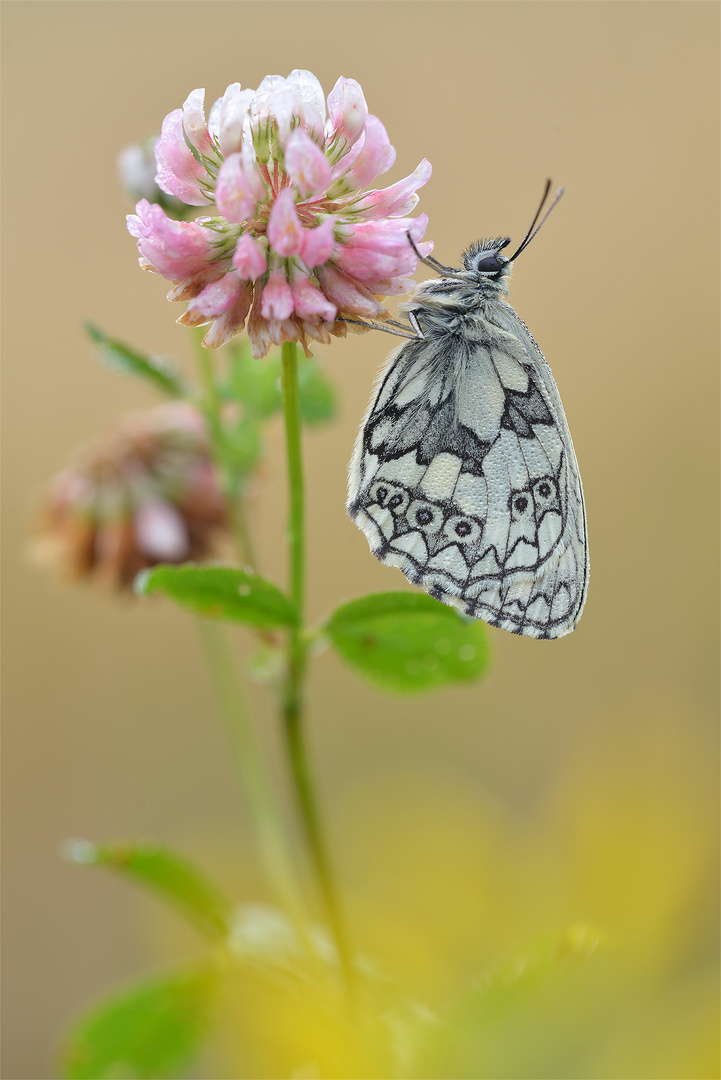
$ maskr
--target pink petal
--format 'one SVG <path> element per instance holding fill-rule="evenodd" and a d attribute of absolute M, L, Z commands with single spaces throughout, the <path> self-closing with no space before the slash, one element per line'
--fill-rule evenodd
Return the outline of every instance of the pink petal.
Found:
<path fill-rule="evenodd" d="M 346 314 L 353 314 L 367 318 L 374 318 L 386 312 L 381 302 L 377 301 L 370 291 L 357 281 L 353 281 L 346 275 L 328 263 L 318 269 L 317 274 L 323 292 L 336 306 L 339 312 Z"/>
<path fill-rule="evenodd" d="M 424 214 L 414 218 L 397 218 L 374 221 L 359 222 L 352 227 L 352 235 L 346 239 L 345 245 L 350 248 L 362 247 L 383 255 L 402 256 L 413 249 L 408 238 L 409 232 L 416 244 L 424 234 L 428 221 L 428 216 Z"/>
<path fill-rule="evenodd" d="M 344 138 L 349 146 L 354 144 L 363 132 L 368 114 L 367 105 L 360 85 L 356 80 L 340 77 L 328 97 L 328 107 L 331 131 L 330 138 L 337 134 Z"/>
<path fill-rule="evenodd" d="M 183 132 L 182 111 L 178 109 L 167 115 L 163 122 L 161 133 L 156 143 L 155 150 L 157 170 L 156 181 L 161 190 L 178 198 L 187 204 L 196 206 L 207 205 L 208 200 L 205 196 L 201 181 L 208 181 L 209 177 L 204 167 L 198 163 L 186 143 Z"/>
<path fill-rule="evenodd" d="M 284 320 L 290 318 L 293 312 L 293 294 L 283 272 L 278 269 L 271 273 L 268 281 L 262 291 L 261 314 L 266 319 Z"/>
<path fill-rule="evenodd" d="M 189 539 L 182 516 L 171 504 L 161 499 L 148 499 L 138 508 L 133 521 L 135 535 L 139 548 L 143 554 L 152 560 L 178 562 L 189 554 Z"/>
<path fill-rule="evenodd" d="M 302 248 L 304 231 L 296 212 L 292 189 L 284 188 L 280 193 L 272 207 L 267 228 L 267 236 L 273 250 L 283 257 L 293 256 L 299 254 Z"/>
<path fill-rule="evenodd" d="M 398 270 L 399 256 L 384 254 L 369 248 L 359 247 L 341 246 L 335 260 L 336 265 L 342 269 L 348 276 L 358 279 L 364 282 L 392 276 Z"/>
<path fill-rule="evenodd" d="M 333 321 L 337 313 L 337 309 L 320 290 L 314 287 L 305 275 L 301 275 L 294 281 L 292 289 L 295 313 L 304 319 L 312 319 L 318 316 L 327 321 Z"/>
<path fill-rule="evenodd" d="M 359 154 L 344 176 L 345 181 L 353 189 L 362 188 L 379 176 L 388 171 L 395 162 L 396 154 L 395 149 L 390 143 L 386 130 L 378 118 L 369 114 L 366 119 L 363 144 Z"/>
<path fill-rule="evenodd" d="M 188 97 L 183 106 L 183 127 L 186 135 L 191 144 L 202 154 L 207 155 L 212 151 L 213 147 L 205 120 L 204 107 L 204 89 L 195 89 Z"/>
<path fill-rule="evenodd" d="M 320 265 L 330 258 L 336 246 L 334 236 L 334 222 L 332 217 L 327 217 L 316 227 L 312 229 L 303 229 L 301 256 L 304 263 L 310 268 Z"/>
<path fill-rule="evenodd" d="M 237 243 L 233 257 L 233 262 L 241 278 L 247 280 L 254 281 L 265 273 L 267 266 L 267 255 L 265 246 L 256 240 L 249 233 L 244 233 L 240 238 Z"/>
<path fill-rule="evenodd" d="M 202 291 L 188 306 L 188 311 L 195 311 L 207 317 L 215 317 L 223 314 L 231 308 L 238 300 L 241 290 L 241 284 L 237 275 L 232 272 L 228 272 L 221 278 L 207 285 Z"/>
<path fill-rule="evenodd" d="M 238 223 L 254 216 L 258 200 L 256 194 L 258 187 L 257 182 L 259 175 L 249 176 L 240 153 L 234 153 L 225 159 L 218 174 L 215 193 L 216 203 L 221 213 L 228 221 Z M 265 185 L 262 192 L 265 193 Z"/>
<path fill-rule="evenodd" d="M 171 280 L 189 277 L 206 269 L 214 259 L 208 231 L 196 222 L 183 222 L 169 219 L 159 205 L 142 200 L 136 205 L 136 215 L 128 215 L 128 230 L 136 237 L 139 252 L 157 272 Z"/>
<path fill-rule="evenodd" d="M 331 174 L 331 167 L 324 154 L 308 135 L 298 127 L 292 132 L 287 141 L 284 152 L 285 169 L 304 198 L 324 192 L 330 182 Z"/>
<path fill-rule="evenodd" d="M 221 315 L 215 318 L 212 326 L 203 339 L 202 343 L 205 348 L 220 348 L 230 340 L 242 330 L 250 308 L 253 290 L 252 286 L 246 284 L 242 289 L 234 305 Z"/>
<path fill-rule="evenodd" d="M 423 159 L 411 175 L 384 189 L 370 192 L 363 200 L 355 204 L 354 208 L 364 212 L 365 219 L 372 219 L 382 217 L 404 216 L 409 214 L 417 204 L 419 198 L 415 193 L 419 187 L 425 185 L 431 176 L 432 168 L 427 159 Z"/>

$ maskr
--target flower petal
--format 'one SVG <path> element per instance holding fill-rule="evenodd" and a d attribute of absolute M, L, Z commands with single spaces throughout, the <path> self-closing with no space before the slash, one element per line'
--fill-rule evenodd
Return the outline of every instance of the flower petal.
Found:
<path fill-rule="evenodd" d="M 361 188 L 392 167 L 396 158 L 395 148 L 391 145 L 385 128 L 379 119 L 369 114 L 365 124 L 363 145 L 356 159 L 344 175 L 344 179 L 351 189 Z"/>
<path fill-rule="evenodd" d="M 183 128 L 189 141 L 201 154 L 208 155 L 213 149 L 204 113 L 204 89 L 195 89 L 187 98 L 182 108 L 183 118 Z"/>
<path fill-rule="evenodd" d="M 152 498 L 146 500 L 138 509 L 133 523 L 136 541 L 142 553 L 150 560 L 176 562 L 186 558 L 189 552 L 189 540 L 184 521 L 179 512 L 166 499 Z"/>
<path fill-rule="evenodd" d="M 246 284 L 241 290 L 235 303 L 221 315 L 215 318 L 212 326 L 203 339 L 202 343 L 205 348 L 220 348 L 230 340 L 242 330 L 251 305 L 253 290 L 252 285 Z"/>
<path fill-rule="evenodd" d="M 210 179 L 206 170 L 195 158 L 185 141 L 183 130 L 182 110 L 178 109 L 168 114 L 163 121 L 161 133 L 156 143 L 155 152 L 157 169 L 156 182 L 161 189 L 168 194 L 174 195 L 186 204 L 196 206 L 207 205 L 208 201 L 204 193 L 203 182 L 208 183 Z"/>
<path fill-rule="evenodd" d="M 322 291 L 338 308 L 339 313 L 356 315 L 367 318 L 375 318 L 382 314 L 386 313 L 386 309 L 362 284 L 352 279 L 328 263 L 316 270 Z"/>
<path fill-rule="evenodd" d="M 329 184 L 331 175 L 331 167 L 323 152 L 303 130 L 297 128 L 292 132 L 287 141 L 284 152 L 285 169 L 300 192 L 303 199 L 323 192 Z"/>
<path fill-rule="evenodd" d="M 241 278 L 250 281 L 254 281 L 265 273 L 267 266 L 267 254 L 265 246 L 255 239 L 250 234 L 244 233 L 238 241 L 233 257 L 233 262 Z"/>
<path fill-rule="evenodd" d="M 304 69 L 295 69 L 288 75 L 287 84 L 293 93 L 295 101 L 294 112 L 300 117 L 302 129 L 315 139 L 323 141 L 326 110 L 325 98 L 321 84 L 313 73 Z"/>
<path fill-rule="evenodd" d="M 411 175 L 384 189 L 372 191 L 362 200 L 355 204 L 355 209 L 363 212 L 363 216 L 367 219 L 408 215 L 418 203 L 418 197 L 415 193 L 419 187 L 425 185 L 431 176 L 432 168 L 427 159 L 423 159 Z"/>
<path fill-rule="evenodd" d="M 136 205 L 136 215 L 128 215 L 128 229 L 137 239 L 137 245 L 141 256 L 159 273 L 171 280 L 189 277 L 204 270 L 213 257 L 208 231 L 196 222 L 184 222 L 170 219 L 159 205 L 142 200 Z"/>
<path fill-rule="evenodd" d="M 304 263 L 310 268 L 320 265 L 329 260 L 336 246 L 334 236 L 334 219 L 329 216 L 322 220 L 318 226 L 312 229 L 303 229 L 302 245 L 300 254 Z"/>
<path fill-rule="evenodd" d="M 257 173 L 248 173 L 240 153 L 233 153 L 226 158 L 218 174 L 215 193 L 216 203 L 221 213 L 229 222 L 240 223 L 254 216 L 259 199 L 257 182 L 260 178 Z M 265 185 L 263 185 L 263 195 L 265 195 Z"/>
<path fill-rule="evenodd" d="M 286 320 L 293 314 L 293 294 L 283 272 L 275 269 L 270 275 L 268 281 L 262 291 L 261 312 L 264 319 Z"/>
<path fill-rule="evenodd" d="M 286 187 L 279 194 L 271 210 L 267 230 L 267 236 L 273 250 L 283 257 L 293 256 L 299 254 L 302 248 L 304 231 L 302 227 L 296 211 L 292 190 Z"/>
<path fill-rule="evenodd" d="M 221 278 L 207 285 L 202 291 L 188 306 L 188 311 L 195 311 L 207 317 L 216 317 L 226 312 L 237 302 L 241 291 L 241 281 L 235 273 L 227 272 Z"/>
<path fill-rule="evenodd" d="M 268 324 L 261 311 L 263 290 L 255 287 L 252 303 L 248 319 L 247 331 L 251 347 L 251 355 L 256 359 L 261 359 L 267 354 L 272 343 L 268 329 Z"/>
<path fill-rule="evenodd" d="M 241 90 L 240 82 L 229 85 L 226 90 L 221 103 L 218 125 L 218 137 L 222 153 L 226 157 L 230 154 L 240 150 L 244 125 L 248 117 L 250 105 L 254 95 L 251 89 Z"/>
<path fill-rule="evenodd" d="M 346 142 L 350 146 L 354 144 L 363 132 L 368 114 L 368 108 L 360 85 L 356 80 L 340 77 L 328 97 L 329 125 L 330 129 L 329 136 L 340 135 Z"/>
<path fill-rule="evenodd" d="M 338 310 L 335 305 L 331 303 L 321 290 L 313 286 L 306 275 L 300 275 L 294 282 L 292 287 L 294 310 L 297 315 L 304 319 L 314 319 L 318 317 L 326 321 L 334 321 Z"/>

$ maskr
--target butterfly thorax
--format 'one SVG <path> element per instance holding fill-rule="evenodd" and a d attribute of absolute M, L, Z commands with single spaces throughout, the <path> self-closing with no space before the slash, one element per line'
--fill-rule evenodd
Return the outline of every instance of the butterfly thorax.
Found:
<path fill-rule="evenodd" d="M 467 335 L 479 318 L 485 323 L 488 319 L 489 309 L 494 307 L 508 295 L 508 279 L 511 268 L 509 264 L 493 277 L 464 269 L 458 271 L 457 275 L 422 282 L 417 285 L 409 300 L 399 305 L 399 310 L 414 314 L 424 331 Z"/>

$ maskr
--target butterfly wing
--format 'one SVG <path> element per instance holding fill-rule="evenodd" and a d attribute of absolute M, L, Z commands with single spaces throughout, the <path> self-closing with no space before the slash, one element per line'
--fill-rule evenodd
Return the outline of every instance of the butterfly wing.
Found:
<path fill-rule="evenodd" d="M 589 571 L 583 493 L 572 440 L 552 373 L 529 332 L 507 303 L 487 304 L 482 315 L 465 316 L 459 332 L 432 334 L 404 344 L 391 355 L 359 434 L 350 468 L 348 512 L 365 534 L 375 555 L 384 563 L 398 567 L 409 580 L 442 601 L 505 630 L 534 637 L 557 638 L 574 630 L 585 601 Z"/>

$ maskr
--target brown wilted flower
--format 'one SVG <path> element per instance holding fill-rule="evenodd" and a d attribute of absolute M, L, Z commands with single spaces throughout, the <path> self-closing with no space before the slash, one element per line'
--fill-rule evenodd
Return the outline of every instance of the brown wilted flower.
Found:
<path fill-rule="evenodd" d="M 202 417 L 190 404 L 174 403 L 126 415 L 115 430 L 95 443 L 79 448 L 69 467 L 52 481 L 41 515 L 36 553 L 42 562 L 49 563 L 71 578 L 92 577 L 95 582 L 117 589 L 129 589 L 139 570 L 160 563 L 177 563 L 208 558 L 227 521 L 216 469 L 212 463 Z"/>

